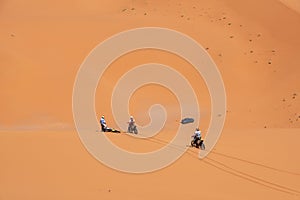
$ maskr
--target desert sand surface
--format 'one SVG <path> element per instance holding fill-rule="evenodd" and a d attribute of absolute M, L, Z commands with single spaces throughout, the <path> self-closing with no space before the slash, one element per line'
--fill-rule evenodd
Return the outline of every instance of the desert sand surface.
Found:
<path fill-rule="evenodd" d="M 0 111 L 0 200 L 23 199 L 185 199 L 189 198 L 222 199 L 300 199 L 300 146 L 300 59 L 299 55 L 300 43 L 300 24 L 299 1 L 286 0 L 240 1 L 236 0 L 212 1 L 197 0 L 179 1 L 122 0 L 116 1 L 44 1 L 30 0 L 25 2 L 14 0 L 0 2 Z M 110 168 L 95 159 L 86 149 L 80 140 L 74 125 L 72 110 L 72 92 L 77 73 L 83 61 L 95 46 L 109 37 L 122 31 L 149 26 L 173 29 L 188 35 L 202 45 L 217 65 L 224 81 L 227 99 L 227 109 L 225 125 L 221 136 L 217 144 L 207 157 L 203 159 L 198 158 L 199 149 L 189 148 L 180 159 L 169 166 L 155 172 L 140 174 L 125 173 Z M 200 122 L 194 122 L 203 132 L 204 138 L 210 122 L 211 112 L 211 105 L 209 93 L 201 76 L 196 73 L 190 63 L 171 53 L 150 49 L 131 52 L 115 60 L 101 78 L 95 96 L 95 109 L 98 116 L 104 114 L 110 126 L 119 128 L 114 120 L 110 106 L 112 91 L 116 83 L 124 73 L 138 65 L 151 62 L 161 63 L 173 67 L 189 80 L 197 96 L 201 114 Z M 153 137 L 144 139 L 135 138 L 124 133 L 118 134 L 106 133 L 109 139 L 121 148 L 133 152 L 143 153 L 156 150 L 164 146 L 173 138 L 181 119 L 179 103 L 174 95 L 167 89 L 154 84 L 139 88 L 129 101 L 129 110 L 135 117 L 138 125 L 142 126 L 151 122 L 147 111 L 151 105 L 159 103 L 163 105 L 168 115 L 166 123 L 161 132 Z M 174 146 L 174 151 L 183 151 L 184 149 Z"/>

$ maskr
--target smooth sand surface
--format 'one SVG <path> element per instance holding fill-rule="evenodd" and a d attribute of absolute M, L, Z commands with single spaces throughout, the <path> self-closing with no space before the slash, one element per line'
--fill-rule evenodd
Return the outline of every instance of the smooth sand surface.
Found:
<path fill-rule="evenodd" d="M 300 199 L 300 159 L 299 155 L 300 123 L 300 60 L 299 56 L 300 42 L 300 24 L 299 1 L 254 0 L 250 1 L 229 0 L 152 1 L 133 0 L 107 1 L 65 1 L 61 2 L 29 0 L 25 2 L 12 0 L 0 2 L 0 131 L 0 200 L 13 199 L 185 199 L 189 198 L 222 199 Z M 112 35 L 129 29 L 149 26 L 169 28 L 189 35 L 204 47 L 217 65 L 223 78 L 227 97 L 227 114 L 224 130 L 219 141 L 211 153 L 203 160 L 198 159 L 198 149 L 190 148 L 178 161 L 159 171 L 143 174 L 132 174 L 120 172 L 109 168 L 92 157 L 87 151 L 75 131 L 72 112 L 72 91 L 77 72 L 84 59 L 94 47 Z M 140 50 L 125 55 L 114 61 L 99 82 L 95 97 L 97 114 L 104 114 L 110 126 L 119 128 L 113 118 L 110 106 L 112 90 L 116 83 L 124 73 L 138 65 L 150 62 L 160 63 L 171 66 L 189 80 L 197 96 L 201 112 L 200 128 L 205 136 L 210 120 L 210 99 L 204 81 L 187 61 L 170 53 L 157 50 Z M 129 102 L 129 110 L 136 118 L 139 125 L 149 124 L 148 108 L 157 102 L 164 106 L 168 114 L 165 126 L 160 133 L 154 137 L 146 139 L 137 139 L 124 134 L 107 134 L 113 143 L 124 149 L 134 152 L 149 152 L 163 147 L 173 138 L 181 119 L 178 101 L 170 91 L 157 85 L 147 85 L 136 91 Z M 174 151 L 184 150 L 174 146 Z"/>

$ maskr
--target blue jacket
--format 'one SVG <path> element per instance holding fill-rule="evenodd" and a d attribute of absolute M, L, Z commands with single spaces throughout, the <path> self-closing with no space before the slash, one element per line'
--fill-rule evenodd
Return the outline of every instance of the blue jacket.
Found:
<path fill-rule="evenodd" d="M 106 122 L 104 118 L 101 118 L 100 120 L 100 124 L 105 125 L 106 125 Z"/>

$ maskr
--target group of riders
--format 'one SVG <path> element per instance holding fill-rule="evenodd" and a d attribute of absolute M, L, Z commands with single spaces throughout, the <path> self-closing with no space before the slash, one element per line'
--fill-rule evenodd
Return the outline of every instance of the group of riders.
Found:
<path fill-rule="evenodd" d="M 192 137 L 191 146 L 192 146 L 203 149 L 205 148 L 204 145 L 203 140 L 201 140 L 202 135 L 200 130 L 198 129 L 200 128 L 196 128 L 195 132 L 194 133 L 191 137 Z M 127 132 L 130 133 L 138 134 L 138 131 L 136 126 L 135 121 L 133 116 L 130 116 L 130 118 L 128 122 L 128 127 Z M 101 128 L 102 132 L 115 132 L 120 133 L 120 131 L 113 129 L 108 127 L 105 120 L 104 116 L 103 114 L 100 120 Z"/>
<path fill-rule="evenodd" d="M 119 132 L 117 133 L 121 132 L 108 127 L 106 123 L 106 121 L 104 117 L 104 116 L 103 114 L 100 120 L 101 128 L 102 132 Z M 138 134 L 137 128 L 135 124 L 135 120 L 134 120 L 133 116 L 130 116 L 129 122 L 127 122 L 128 124 L 128 128 L 127 132 L 129 133 L 133 133 Z"/>

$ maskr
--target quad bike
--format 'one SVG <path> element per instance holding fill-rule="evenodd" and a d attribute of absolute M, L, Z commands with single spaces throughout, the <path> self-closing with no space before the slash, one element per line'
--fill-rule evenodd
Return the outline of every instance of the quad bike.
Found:
<path fill-rule="evenodd" d="M 205 145 L 202 139 L 193 139 L 191 142 L 191 146 L 194 147 L 202 149 L 200 150 L 205 150 Z"/>
<path fill-rule="evenodd" d="M 132 124 L 129 124 L 128 129 L 128 131 L 126 132 L 131 133 L 138 134 L 138 131 L 136 125 Z"/>

